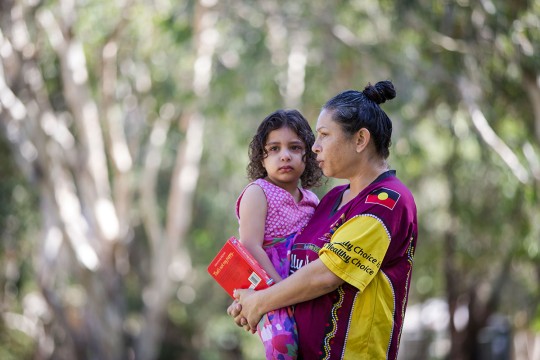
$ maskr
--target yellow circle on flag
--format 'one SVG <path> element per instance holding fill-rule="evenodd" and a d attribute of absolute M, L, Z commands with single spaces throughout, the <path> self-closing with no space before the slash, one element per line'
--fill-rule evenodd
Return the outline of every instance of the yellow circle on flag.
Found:
<path fill-rule="evenodd" d="M 380 200 L 384 200 L 388 199 L 389 195 L 388 197 L 388 193 L 384 192 L 382 192 L 378 194 L 378 199 Z"/>

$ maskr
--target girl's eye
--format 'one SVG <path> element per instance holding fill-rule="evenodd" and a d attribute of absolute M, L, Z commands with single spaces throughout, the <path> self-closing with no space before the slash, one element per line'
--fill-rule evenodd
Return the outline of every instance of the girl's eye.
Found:
<path fill-rule="evenodd" d="M 276 146 L 272 146 L 268 148 L 268 151 L 273 151 L 271 152 L 275 151 L 278 151 L 279 148 Z"/>
<path fill-rule="evenodd" d="M 299 145 L 294 145 L 290 148 L 294 151 L 302 151 L 303 149 L 303 147 Z"/>

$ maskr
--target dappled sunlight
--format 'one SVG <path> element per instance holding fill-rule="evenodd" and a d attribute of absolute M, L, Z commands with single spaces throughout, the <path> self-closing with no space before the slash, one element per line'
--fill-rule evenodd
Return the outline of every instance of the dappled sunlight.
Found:
<path fill-rule="evenodd" d="M 78 43 L 74 43 L 68 49 L 67 54 L 67 58 L 68 66 L 73 73 L 73 79 L 75 83 L 79 85 L 84 83 L 88 80 L 88 76 L 84 54 L 82 44 Z"/>
<path fill-rule="evenodd" d="M 190 126 L 187 132 L 187 137 L 185 155 L 185 163 L 179 174 L 177 186 L 182 189 L 186 189 L 186 191 L 194 191 L 199 173 L 198 161 L 202 153 L 203 136 L 204 126 L 204 118 L 199 114 L 193 114 L 190 122 Z"/>
<path fill-rule="evenodd" d="M 175 255 L 174 259 L 171 263 L 168 268 L 168 275 L 171 280 L 175 282 L 181 282 L 189 280 L 189 276 L 193 274 L 191 273 L 192 267 L 191 259 L 183 253 L 179 253 Z"/>
<path fill-rule="evenodd" d="M 98 198 L 95 203 L 95 211 L 98 223 L 105 239 L 109 241 L 118 239 L 119 231 L 119 225 L 118 220 L 115 209 L 111 201 L 103 198 Z"/>
<path fill-rule="evenodd" d="M 4 36 L 0 28 L 0 56 L 5 59 L 8 59 L 14 55 L 14 52 L 11 43 L 5 40 Z"/>
<path fill-rule="evenodd" d="M 199 52 L 194 64 L 193 90 L 199 96 L 207 95 L 209 84 L 212 76 L 211 71 L 213 60 L 213 56 L 215 48 L 219 40 L 219 34 L 217 30 L 213 28 L 213 25 L 216 20 L 215 15 L 210 14 L 206 14 L 201 21 L 204 28 L 201 32 L 199 40 L 200 41 Z"/>
<path fill-rule="evenodd" d="M 442 210 L 446 210 L 450 203 L 451 194 L 446 179 L 441 176 L 432 176 L 434 177 L 423 179 L 421 184 L 422 192 L 416 195 L 419 200 L 425 209 L 430 209 L 431 211 Z"/>
<path fill-rule="evenodd" d="M 65 299 L 68 306 L 75 308 L 79 308 L 87 306 L 88 295 L 86 290 L 81 286 L 73 285 L 68 287 L 65 291 L 63 295 Z"/>
<path fill-rule="evenodd" d="M 426 160 L 430 166 L 437 168 L 447 160 L 450 155 L 448 148 L 448 144 L 442 141 L 443 137 L 449 138 L 450 135 L 438 133 L 438 129 L 431 124 L 432 118 L 428 121 L 424 121 L 416 126 L 410 140 L 408 141 L 413 141 L 421 145 L 424 150 L 429 156 Z"/>
<path fill-rule="evenodd" d="M 289 54 L 288 65 L 288 78 L 286 92 L 287 98 L 296 99 L 300 98 L 304 91 L 305 87 L 305 68 L 307 61 L 307 57 L 306 50 L 299 46 L 298 46 Z"/>
<path fill-rule="evenodd" d="M 210 79 L 210 74 L 212 63 L 211 57 L 207 56 L 199 56 L 196 61 L 194 65 L 195 74 L 194 81 L 194 87 L 196 94 L 200 96 L 205 95 L 208 88 L 208 84 Z"/>
<path fill-rule="evenodd" d="M 74 251 L 79 261 L 88 269 L 94 271 L 99 267 L 99 259 L 95 251 L 89 243 L 86 233 L 89 229 L 87 224 L 80 215 L 81 210 L 77 197 L 70 191 L 66 187 L 61 179 L 57 179 L 59 186 L 56 191 L 56 197 L 59 204 L 61 204 L 60 210 L 60 214 L 66 225 L 65 232 Z"/>
<path fill-rule="evenodd" d="M 47 229 L 44 241 L 44 256 L 47 261 L 52 261 L 56 259 L 58 255 L 61 248 L 63 238 L 62 233 L 59 228 L 52 226 Z"/>
<path fill-rule="evenodd" d="M 196 293 L 194 288 L 190 286 L 186 285 L 184 285 L 179 287 L 177 292 L 176 295 L 179 301 L 180 301 L 185 304 L 189 304 L 193 303 L 196 299 Z"/>
<path fill-rule="evenodd" d="M 130 156 L 129 151 L 124 144 L 118 143 L 114 143 L 112 147 L 112 155 L 118 168 L 122 172 L 127 172 L 131 169 L 132 165 L 132 160 Z"/>
<path fill-rule="evenodd" d="M 20 331 L 24 333 L 28 336 L 32 338 L 36 338 L 38 330 L 36 324 L 29 318 L 19 314 L 10 312 L 6 312 L 2 314 L 3 320 L 9 328 L 14 329 Z"/>
<path fill-rule="evenodd" d="M 21 144 L 20 148 L 20 152 L 23 158 L 28 161 L 31 162 L 36 160 L 38 156 L 38 152 L 34 145 L 29 141 L 22 141 Z"/>
<path fill-rule="evenodd" d="M 55 139 L 58 144 L 65 150 L 72 150 L 75 145 L 75 140 L 73 136 L 64 123 L 61 119 L 50 112 L 47 111 L 42 114 L 40 123 L 45 133 Z"/>
<path fill-rule="evenodd" d="M 402 335 L 402 339 L 400 347 L 399 360 L 408 360 L 432 358 L 444 358 L 448 355 L 450 348 L 450 342 L 448 330 L 449 323 L 448 306 L 444 300 L 437 298 L 432 298 L 423 303 L 409 305 L 406 312 Z"/>
<path fill-rule="evenodd" d="M 466 327 L 468 323 L 469 319 L 469 311 L 467 307 L 463 305 L 459 306 L 458 306 L 454 314 L 453 319 L 454 325 L 457 331 L 463 331 Z"/>
<path fill-rule="evenodd" d="M 11 90 L 7 87 L 2 78 L 0 78 L 0 102 L 3 108 L 7 109 L 12 117 L 16 120 L 23 120 L 27 113 L 24 104 L 20 100 L 16 98 Z"/>

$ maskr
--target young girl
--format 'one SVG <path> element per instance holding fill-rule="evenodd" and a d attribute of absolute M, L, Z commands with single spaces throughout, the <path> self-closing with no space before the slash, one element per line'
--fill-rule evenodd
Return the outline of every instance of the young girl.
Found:
<path fill-rule="evenodd" d="M 276 283 L 288 276 L 292 241 L 295 235 L 306 225 L 318 203 L 318 197 L 306 188 L 319 185 L 322 173 L 311 150 L 315 138 L 307 120 L 296 110 L 279 110 L 264 118 L 250 144 L 249 155 L 248 175 L 250 182 L 237 200 L 236 211 L 239 222 L 240 240 Z M 297 333 L 291 307 L 268 312 L 258 325 L 258 333 L 264 345 L 267 359 L 296 359 L 297 349 Z"/>

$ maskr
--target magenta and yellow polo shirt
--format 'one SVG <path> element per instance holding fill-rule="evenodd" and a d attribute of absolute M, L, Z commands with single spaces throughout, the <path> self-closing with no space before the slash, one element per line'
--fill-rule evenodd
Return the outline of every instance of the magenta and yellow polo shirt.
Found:
<path fill-rule="evenodd" d="M 347 185 L 335 187 L 323 198 L 309 223 L 296 239 L 292 250 L 291 272 L 318 258 L 335 274 L 346 282 L 336 290 L 313 300 L 295 305 L 295 315 L 299 336 L 299 359 L 396 359 L 407 300 L 417 235 L 416 207 L 412 194 L 397 178 L 393 170 L 383 174 L 346 205 L 337 209 Z"/>

